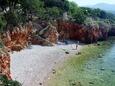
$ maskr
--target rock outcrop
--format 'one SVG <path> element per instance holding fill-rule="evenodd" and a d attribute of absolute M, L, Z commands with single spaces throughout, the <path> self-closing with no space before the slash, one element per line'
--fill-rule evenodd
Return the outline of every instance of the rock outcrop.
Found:
<path fill-rule="evenodd" d="M 59 34 L 58 35 L 57 28 L 53 26 L 51 25 L 53 24 L 50 24 L 46 26 L 47 27 L 40 29 L 42 28 L 37 29 L 36 32 L 37 35 L 34 36 L 33 34 L 33 37 L 31 39 L 32 44 L 43 45 L 47 46 L 55 44 L 58 42 L 58 38 Z M 40 25 L 39 24 L 39 26 L 40 26 Z M 41 25 L 41 27 L 42 27 L 42 26 Z"/>
<path fill-rule="evenodd" d="M 78 40 L 82 42 L 89 43 L 97 42 L 100 38 L 100 41 L 102 39 L 106 39 L 108 36 L 108 31 L 107 30 L 100 27 L 97 27 L 93 26 L 89 28 L 90 27 L 85 26 L 70 22 L 58 21 L 58 28 L 57 26 L 58 29 L 59 35 L 60 33 L 59 38 L 61 40 L 71 39 L 74 40 Z"/>
<path fill-rule="evenodd" d="M 4 75 L 7 76 L 8 79 L 11 80 L 10 71 L 10 57 L 6 50 L 7 49 L 2 48 L 1 50 L 0 48 L 0 75 Z"/>
<path fill-rule="evenodd" d="M 115 36 L 115 25 L 112 25 L 110 30 L 108 34 L 110 35 L 108 36 Z"/>
<path fill-rule="evenodd" d="M 0 75 L 4 75 L 10 80 L 11 80 L 10 71 L 10 57 L 9 52 L 14 51 L 19 51 L 21 50 L 27 46 L 28 46 L 28 42 L 30 41 L 31 35 L 33 31 L 32 30 L 32 26 L 31 24 L 27 24 L 25 25 L 22 27 L 23 26 L 13 27 L 7 27 L 7 31 L 6 31 L 2 34 L 0 34 Z"/>
<path fill-rule="evenodd" d="M 32 36 L 31 38 L 31 42 L 33 45 L 37 45 L 48 46 L 53 46 L 53 44 L 47 40 L 39 36 Z"/>

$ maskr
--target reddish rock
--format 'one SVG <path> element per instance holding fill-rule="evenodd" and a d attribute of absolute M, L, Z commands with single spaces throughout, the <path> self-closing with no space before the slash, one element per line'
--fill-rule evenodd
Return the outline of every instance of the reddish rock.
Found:
<path fill-rule="evenodd" d="M 19 51 L 24 48 L 28 45 L 28 42 L 31 36 L 32 32 L 32 25 L 30 24 L 26 24 L 26 25 L 22 27 L 23 26 L 13 27 L 15 28 L 10 28 L 10 32 L 9 30 L 4 33 L 2 37 L 4 43 L 6 47 L 12 50 L 13 51 Z"/>
<path fill-rule="evenodd" d="M 81 25 L 79 25 L 75 23 L 70 22 L 58 21 L 58 28 L 57 26 L 58 30 L 58 31 L 60 35 L 59 34 L 59 39 L 63 40 L 67 39 L 78 40 L 82 42 L 89 43 L 97 42 L 97 40 L 102 39 L 106 39 L 108 36 L 108 31 L 107 30 L 100 27 L 101 28 L 93 27 L 89 27 L 91 28 Z"/>
<path fill-rule="evenodd" d="M 10 57 L 6 50 L 4 49 L 0 49 L 0 74 L 2 75 L 6 75 L 9 80 L 11 80 L 10 71 Z"/>
<path fill-rule="evenodd" d="M 53 46 L 53 44 L 47 40 L 42 38 L 39 36 L 34 36 L 31 38 L 31 42 L 33 45 L 37 45 L 48 46 Z"/>
<path fill-rule="evenodd" d="M 57 28 L 53 26 L 50 26 L 48 31 L 47 32 L 48 36 L 47 34 L 47 40 L 52 43 L 56 44 L 58 41 L 58 37 L 59 35 L 57 31 Z"/>
<path fill-rule="evenodd" d="M 42 29 L 37 30 L 37 35 L 33 36 L 32 36 L 31 40 L 32 44 L 43 45 L 47 45 L 45 46 L 49 45 L 47 46 L 55 44 L 58 42 L 58 37 L 59 35 L 57 31 L 57 28 L 53 26 L 50 24 L 49 25 Z"/>

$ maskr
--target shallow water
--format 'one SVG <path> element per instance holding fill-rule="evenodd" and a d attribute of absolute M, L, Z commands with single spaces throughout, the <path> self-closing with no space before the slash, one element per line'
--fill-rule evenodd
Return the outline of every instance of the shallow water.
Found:
<path fill-rule="evenodd" d="M 77 57 L 75 57 L 69 61 L 67 62 L 66 63 L 61 69 L 57 69 L 57 73 L 56 74 L 52 76 L 51 80 L 48 81 L 48 86 L 115 86 L 115 42 L 111 43 L 111 41 L 110 40 L 109 45 L 105 44 L 110 47 L 102 48 L 101 46 L 102 50 L 99 49 L 99 47 L 96 49 L 101 51 L 97 51 L 98 52 L 95 57 L 95 54 L 93 54 L 91 53 L 95 53 L 95 49 L 94 52 L 92 51 L 93 49 L 92 47 L 90 51 L 85 54 L 81 56 L 76 58 Z M 92 54 L 92 56 L 89 54 L 90 53 Z M 101 54 L 98 53 L 100 52 Z M 88 56 L 90 57 L 87 57 Z"/>
<path fill-rule="evenodd" d="M 89 78 L 87 79 L 89 83 L 89 85 L 96 86 L 115 86 L 115 43 L 112 47 L 105 52 L 104 53 L 102 57 L 100 58 L 96 58 L 92 59 L 86 63 L 83 69 L 83 75 L 87 74 L 86 79 L 88 75 Z"/>

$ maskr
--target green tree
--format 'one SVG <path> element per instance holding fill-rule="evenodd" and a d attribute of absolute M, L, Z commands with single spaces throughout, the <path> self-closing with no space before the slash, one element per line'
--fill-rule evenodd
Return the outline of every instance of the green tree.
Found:
<path fill-rule="evenodd" d="M 3 15 L 0 15 L 0 31 L 3 31 L 4 26 L 5 28 L 6 22 L 6 21 Z"/>
<path fill-rule="evenodd" d="M 69 3 L 68 0 L 43 0 L 45 5 L 45 7 L 56 7 L 60 8 L 65 11 L 68 11 L 69 7 Z"/>
<path fill-rule="evenodd" d="M 76 12 L 78 8 L 78 5 L 76 3 L 72 2 L 70 2 L 69 5 L 69 13 L 70 15 L 74 15 Z"/>

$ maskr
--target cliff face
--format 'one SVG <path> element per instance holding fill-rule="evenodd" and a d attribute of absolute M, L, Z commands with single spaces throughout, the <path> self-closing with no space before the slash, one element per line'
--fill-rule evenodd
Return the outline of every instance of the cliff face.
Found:
<path fill-rule="evenodd" d="M 7 76 L 8 79 L 11 80 L 10 71 L 10 57 L 9 52 L 14 51 L 19 51 L 27 46 L 28 46 L 29 40 L 30 42 L 31 35 L 33 31 L 32 29 L 33 29 L 31 24 L 27 24 L 23 26 L 13 27 L 9 27 L 8 25 L 7 30 L 7 31 L 0 35 L 1 36 L 0 45 L 1 49 L 0 47 L 0 74 L 3 75 Z"/>
<path fill-rule="evenodd" d="M 94 27 L 89 27 L 91 28 L 88 27 L 76 24 L 77 23 L 66 22 L 60 21 L 62 22 L 58 22 L 58 28 L 57 26 L 58 30 L 59 34 L 60 34 L 59 38 L 62 40 L 68 39 L 77 40 L 82 41 L 80 42 L 91 43 L 96 42 L 100 39 L 103 40 L 101 39 L 106 39 L 108 37 L 108 33 L 107 30 L 103 29 L 102 30 L 100 26 L 100 28 Z"/>
<path fill-rule="evenodd" d="M 17 27 L 12 27 L 14 28 L 9 27 L 9 29 L 5 32 L 3 33 L 1 37 L 2 41 L 0 43 L 4 43 L 2 44 L 6 46 L 2 46 L 2 48 L 0 50 L 0 74 L 2 75 L 6 75 L 9 80 L 11 80 L 10 71 L 10 56 L 8 52 L 15 51 L 19 51 L 27 46 L 29 41 L 30 36 L 32 32 L 32 28 L 30 24 L 28 24 L 22 27 L 21 26 Z"/>
<path fill-rule="evenodd" d="M 109 36 L 115 36 L 115 25 L 112 25 L 112 26 L 109 32 Z"/>

